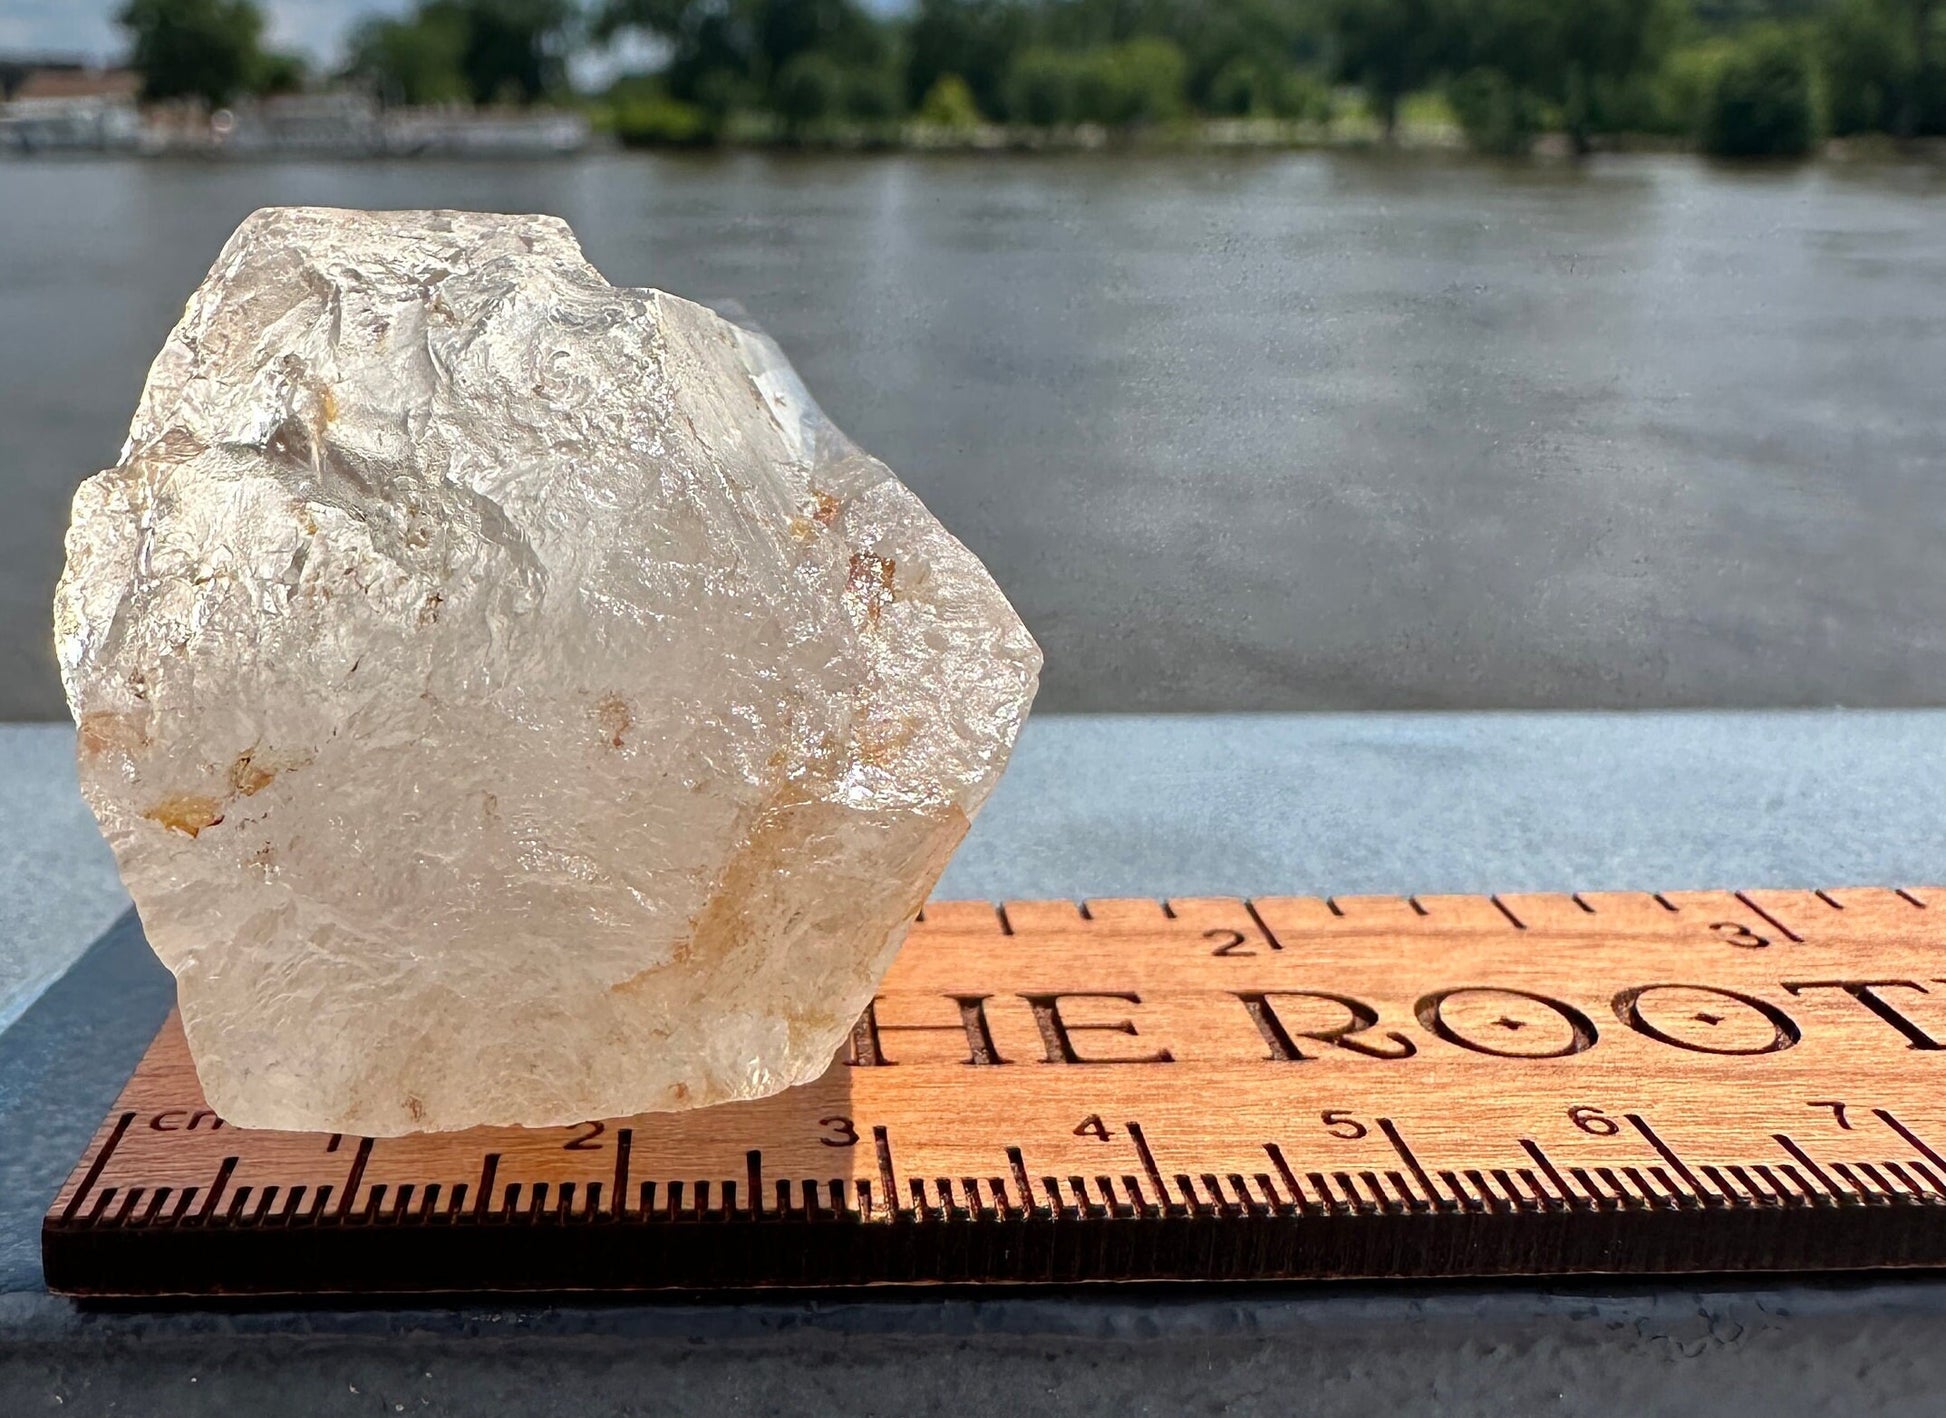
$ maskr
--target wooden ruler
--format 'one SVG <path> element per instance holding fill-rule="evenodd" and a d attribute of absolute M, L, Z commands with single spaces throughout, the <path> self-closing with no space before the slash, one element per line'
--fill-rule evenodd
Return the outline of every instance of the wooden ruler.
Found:
<path fill-rule="evenodd" d="M 51 1289 L 91 1295 L 589 1290 L 878 1283 L 1441 1276 L 1932 1266 L 1946 1254 L 1946 891 L 1834 890 L 1524 896 L 931 904 L 840 1061 L 818 1082 L 762 1102 L 537 1130 L 500 1129 L 384 1140 L 244 1131 L 223 1125 L 203 1104 L 177 1022 L 167 1023 L 46 1216 L 43 1250 Z"/>

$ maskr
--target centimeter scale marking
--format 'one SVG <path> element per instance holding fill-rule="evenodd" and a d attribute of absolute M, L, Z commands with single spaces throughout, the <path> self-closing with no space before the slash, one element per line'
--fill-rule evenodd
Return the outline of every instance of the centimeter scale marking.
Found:
<path fill-rule="evenodd" d="M 167 1022 L 46 1217 L 42 1241 L 50 1288 L 99 1296 L 581 1290 L 889 1283 L 1444 1276 L 1938 1266 L 1946 1256 L 1946 891 L 1853 889 L 1538 896 L 929 904 L 843 1056 L 820 1081 L 761 1102 L 536 1130 L 500 1129 L 383 1139 L 245 1131 L 224 1125 L 204 1104 L 176 1018 Z"/>

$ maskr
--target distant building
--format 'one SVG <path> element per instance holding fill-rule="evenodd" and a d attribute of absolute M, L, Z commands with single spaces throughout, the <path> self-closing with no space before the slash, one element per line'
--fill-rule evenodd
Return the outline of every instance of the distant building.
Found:
<path fill-rule="evenodd" d="M 576 153 L 590 145 L 590 127 L 585 117 L 575 112 L 467 107 L 386 108 L 370 93 L 355 89 L 250 99 L 214 112 L 190 98 L 141 105 L 139 75 L 127 69 L 101 69 L 73 60 L 0 56 L 0 152 L 109 151 L 213 157 L 541 157 Z"/>
<path fill-rule="evenodd" d="M 246 102 L 213 115 L 210 151 L 229 156 L 300 157 L 368 156 L 383 150 L 378 106 L 360 92 L 280 95 Z"/>
<path fill-rule="evenodd" d="M 132 150 L 140 139 L 139 76 L 126 69 L 95 69 L 75 62 L 21 63 L 0 63 L 0 147 L 17 151 Z"/>
<path fill-rule="evenodd" d="M 588 147 L 591 135 L 588 120 L 581 114 L 564 111 L 449 108 L 403 108 L 386 110 L 383 120 L 386 154 L 392 156 L 440 156 L 510 158 L 546 157 L 576 153 Z"/>
<path fill-rule="evenodd" d="M 541 157 L 576 153 L 590 145 L 590 125 L 581 114 L 546 110 L 475 109 L 470 107 L 384 108 L 369 93 L 343 89 L 329 93 L 279 96 L 248 101 L 212 114 L 193 107 L 159 104 L 148 109 L 142 137 L 143 152 L 238 158 L 327 157 Z"/>

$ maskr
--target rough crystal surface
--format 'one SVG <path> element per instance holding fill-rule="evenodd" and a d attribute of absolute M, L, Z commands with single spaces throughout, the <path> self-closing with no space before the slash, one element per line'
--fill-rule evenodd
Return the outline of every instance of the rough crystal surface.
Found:
<path fill-rule="evenodd" d="M 769 340 L 666 292 L 610 287 L 559 220 L 536 216 L 272 209 L 237 230 L 156 360 L 119 462 L 78 489 L 54 618 L 61 668 L 78 727 L 81 778 L 159 955 L 176 974 L 187 1033 L 210 1103 L 233 1124 L 379 1135 L 489 1123 L 542 1125 L 762 1096 L 822 1073 L 868 998 L 934 880 L 1002 770 L 1035 689 L 1040 652 L 984 569 L 889 471 L 832 428 Z"/>

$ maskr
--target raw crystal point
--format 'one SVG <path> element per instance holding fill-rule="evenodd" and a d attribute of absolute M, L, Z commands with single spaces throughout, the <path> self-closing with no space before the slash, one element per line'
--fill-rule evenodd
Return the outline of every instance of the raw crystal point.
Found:
<path fill-rule="evenodd" d="M 55 612 L 59 659 L 79 731 L 80 776 L 158 954 L 177 976 L 186 1032 L 211 1106 L 235 1125 L 379 1135 L 482 1124 L 546 1125 L 762 1096 L 821 1074 L 858 1016 L 948 857 L 1001 772 L 1037 685 L 1039 650 L 984 569 L 890 473 L 828 424 L 770 341 L 668 293 L 611 287 L 585 260 L 566 224 L 548 217 L 282 209 L 257 212 L 235 233 L 155 362 L 119 463 L 78 489 Z"/>

